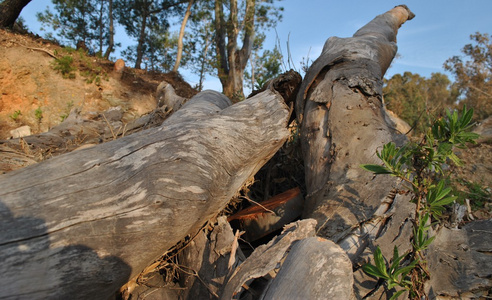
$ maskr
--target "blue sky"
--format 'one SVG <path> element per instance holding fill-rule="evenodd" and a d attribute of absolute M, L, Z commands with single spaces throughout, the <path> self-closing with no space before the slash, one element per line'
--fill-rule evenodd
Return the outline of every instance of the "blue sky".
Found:
<path fill-rule="evenodd" d="M 283 0 L 278 3 L 284 7 L 283 21 L 278 24 L 276 30 L 269 31 L 265 48 L 273 48 L 278 36 L 283 54 L 287 54 L 287 41 L 289 41 L 291 55 L 296 68 L 300 68 L 299 62 L 304 58 L 316 59 L 320 53 L 324 43 L 330 36 L 347 37 L 351 36 L 361 27 L 378 15 L 383 13 L 399 4 L 405 4 L 417 15 L 414 19 L 407 22 L 400 28 L 398 36 L 398 46 L 401 57 L 395 60 L 385 77 L 388 78 L 395 74 L 408 71 L 428 77 L 435 72 L 444 72 L 442 67 L 445 60 L 455 55 L 461 55 L 460 51 L 465 44 L 470 43 L 469 36 L 477 31 L 492 34 L 492 0 L 409 0 L 405 3 L 401 1 L 387 0 L 339 0 L 335 1 L 323 0 Z M 21 15 L 25 20 L 30 30 L 42 35 L 35 16 L 36 12 L 43 11 L 50 1 L 34 0 L 25 7 Z M 222 90 L 218 79 L 208 77 L 205 87 L 216 90 Z M 196 77 L 185 70 L 180 70 L 186 80 L 193 84 L 197 82 Z M 124 34 L 121 28 L 117 34 Z"/>

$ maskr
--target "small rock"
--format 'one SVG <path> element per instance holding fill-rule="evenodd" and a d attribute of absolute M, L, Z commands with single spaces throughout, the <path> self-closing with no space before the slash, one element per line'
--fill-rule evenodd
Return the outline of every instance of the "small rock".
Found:
<path fill-rule="evenodd" d="M 20 138 L 31 135 L 31 130 L 30 126 L 26 125 L 25 125 L 10 131 L 10 134 L 12 138 Z"/>
<path fill-rule="evenodd" d="M 117 73 L 122 73 L 125 67 L 125 63 L 123 59 L 120 59 L 116 60 L 116 61 L 114 65 L 114 71 Z"/>
<path fill-rule="evenodd" d="M 384 107 L 384 112 L 385 110 L 386 114 L 385 118 L 388 123 L 392 124 L 395 129 L 401 133 L 405 134 L 410 132 L 411 128 L 411 126 L 403 120 L 400 118 L 393 112 L 385 108 Z"/>

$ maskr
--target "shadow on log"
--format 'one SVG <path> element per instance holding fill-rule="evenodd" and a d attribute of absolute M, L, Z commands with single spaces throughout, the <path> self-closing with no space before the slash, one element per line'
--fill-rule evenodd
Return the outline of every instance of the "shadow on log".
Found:
<path fill-rule="evenodd" d="M 268 90 L 248 100 L 232 106 L 229 99 L 217 92 L 205 91 L 194 97 L 160 126 L 90 148 L 65 154 L 23 169 L 10 172 L 0 176 L 0 279 L 2 283 L 0 298 L 59 298 L 106 299 L 112 295 L 129 279 L 137 275 L 150 263 L 188 234 L 196 232 L 206 221 L 219 212 L 247 180 L 278 150 L 289 135 L 287 128 L 289 110 L 278 93 Z"/>

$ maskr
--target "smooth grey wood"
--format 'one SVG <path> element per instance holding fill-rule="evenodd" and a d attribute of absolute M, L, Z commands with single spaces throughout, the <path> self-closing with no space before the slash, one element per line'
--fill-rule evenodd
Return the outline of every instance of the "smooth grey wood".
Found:
<path fill-rule="evenodd" d="M 149 129 L 108 143 L 62 155 L 35 165 L 0 175 L 0 299 L 107 299 L 125 282 L 136 275 L 161 254 L 188 234 L 195 232 L 210 218 L 219 212 L 247 180 L 278 150 L 289 135 L 287 128 L 289 110 L 277 92 L 268 90 L 248 100 L 232 106 L 229 99 L 217 92 L 205 91 L 193 98 L 163 123 L 161 127 Z"/>
<path fill-rule="evenodd" d="M 228 300 L 233 298 L 236 294 L 240 292 L 242 286 L 250 280 L 264 276 L 275 269 L 281 263 L 287 252 L 293 243 L 304 238 L 313 237 L 315 234 L 316 221 L 312 219 L 306 219 L 291 223 L 285 226 L 281 234 L 276 237 L 266 244 L 257 247 L 254 251 L 242 264 L 237 267 L 227 280 L 223 286 L 218 299 Z"/>
<path fill-rule="evenodd" d="M 352 263 L 343 249 L 333 242 L 319 237 L 311 237 L 295 242 L 277 274 L 260 299 L 264 300 L 277 299 L 308 299 L 313 300 L 320 299 L 355 299 L 353 293 L 353 282 Z"/>

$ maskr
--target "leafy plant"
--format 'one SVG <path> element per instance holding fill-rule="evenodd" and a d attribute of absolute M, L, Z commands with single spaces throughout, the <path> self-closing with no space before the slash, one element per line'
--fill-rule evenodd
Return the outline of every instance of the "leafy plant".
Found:
<path fill-rule="evenodd" d="M 78 70 L 77 69 L 73 64 L 73 59 L 71 56 L 67 55 L 60 58 L 55 59 L 53 69 L 60 72 L 64 78 L 73 79 L 74 79 L 76 75 L 75 75 L 74 71 Z"/>
<path fill-rule="evenodd" d="M 402 266 L 402 262 L 407 255 L 405 254 L 400 256 L 398 252 L 398 247 L 395 245 L 393 253 L 392 263 L 388 265 L 379 247 L 377 247 L 374 253 L 374 257 L 375 265 L 367 264 L 363 266 L 363 270 L 368 274 L 386 280 L 388 284 L 388 289 L 391 289 L 397 286 L 404 288 L 393 295 L 390 299 L 395 299 L 406 291 L 410 291 L 412 284 L 408 276 L 409 272 L 414 268 L 418 262 L 416 259 L 406 266 Z"/>
<path fill-rule="evenodd" d="M 41 123 L 41 121 L 43 117 L 43 113 L 41 107 L 38 107 L 35 111 L 35 116 L 39 123 L 40 121 Z"/>
<path fill-rule="evenodd" d="M 485 207 L 486 203 L 492 203 L 492 193 L 491 189 L 483 185 L 483 183 L 471 182 L 465 179 L 461 178 L 457 180 L 458 184 L 464 187 L 464 190 L 460 191 L 456 190 L 458 197 L 458 202 L 463 203 L 465 202 L 465 199 L 469 199 L 471 205 L 473 209 L 481 209 Z"/>
<path fill-rule="evenodd" d="M 74 105 L 74 104 L 73 100 L 67 103 L 66 113 L 62 114 L 60 117 L 61 120 L 59 121 L 63 122 L 68 116 L 70 112 Z"/>
<path fill-rule="evenodd" d="M 9 116 L 13 121 L 17 121 L 22 114 L 20 110 L 16 110 L 14 113 Z"/>
<path fill-rule="evenodd" d="M 448 205 L 454 202 L 458 197 L 452 194 L 453 189 L 449 185 L 448 176 L 442 166 L 448 162 L 452 162 L 459 167 L 463 163 L 453 152 L 453 147 L 466 148 L 467 143 L 474 143 L 479 135 L 467 131 L 471 128 L 470 124 L 473 114 L 473 109 L 467 110 L 466 105 L 461 115 L 456 111 L 452 112 L 447 111 L 446 116 L 435 120 L 419 143 L 411 142 L 399 148 L 393 143 L 386 144 L 381 151 L 376 153 L 383 163 L 382 165 L 366 164 L 360 167 L 376 174 L 388 174 L 399 178 L 407 184 L 407 189 L 413 193 L 411 202 L 416 204 L 412 248 L 405 262 L 403 256 L 399 256 L 397 247 L 395 247 L 392 263 L 388 268 L 386 261 L 379 248 L 375 249 L 374 256 L 375 265 L 367 264 L 362 269 L 368 274 L 385 280 L 388 289 L 390 290 L 397 286 L 404 289 L 397 292 L 392 298 L 399 296 L 407 289 L 413 298 L 421 295 L 422 283 L 428 274 L 425 270 L 425 263 L 422 252 L 428 248 L 435 238 L 428 236 L 432 218 L 439 220 Z M 415 282 L 410 282 L 405 278 L 410 272 Z"/>

